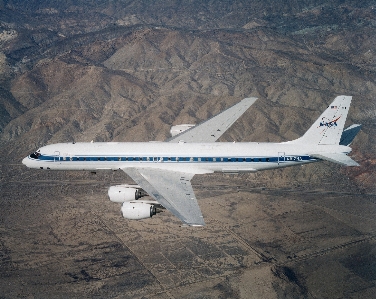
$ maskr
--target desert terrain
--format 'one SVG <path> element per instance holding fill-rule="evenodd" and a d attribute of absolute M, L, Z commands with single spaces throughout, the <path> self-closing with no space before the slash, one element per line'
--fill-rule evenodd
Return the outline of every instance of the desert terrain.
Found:
<path fill-rule="evenodd" d="M 129 181 L 122 172 L 110 172 L 97 174 L 40 172 L 26 169 L 19 165 L 6 165 L 12 169 L 2 169 L 8 176 L 3 182 L 1 248 L 1 289 L 4 298 L 33 296 L 37 298 L 95 297 L 118 298 L 372 298 L 375 291 L 375 195 L 352 192 L 345 181 L 329 186 L 302 181 L 300 186 L 262 187 L 265 181 L 248 175 L 208 175 L 195 177 L 193 183 L 207 226 L 202 228 L 183 227 L 178 219 L 167 211 L 162 211 L 152 218 L 140 221 L 122 220 L 119 205 L 109 202 L 106 193 L 108 186 Z M 330 175 L 330 164 L 325 167 L 312 165 L 318 169 L 327 168 L 323 175 Z M 284 170 L 279 170 L 268 178 L 283 175 Z"/>
<path fill-rule="evenodd" d="M 217 1 L 206 3 L 199 1 L 74 1 L 5 1 L 0 1 L 0 266 L 0 298 L 330 298 L 374 298 L 376 291 L 376 249 L 375 245 L 376 179 L 376 101 L 375 43 L 376 7 L 372 1 L 284 1 Z M 362 166 L 348 168 L 327 162 L 251 174 L 232 175 L 228 174 L 196 175 L 191 181 L 207 225 L 202 228 L 184 227 L 171 213 L 162 209 L 153 218 L 137 221 L 122 219 L 119 206 L 107 200 L 108 186 L 133 182 L 122 171 L 84 172 L 52 172 L 27 169 L 21 162 L 22 158 L 44 145 L 58 142 L 145 141 L 167 139 L 171 125 L 201 122 L 249 96 L 260 98 L 222 137 L 220 141 L 244 141 L 281 142 L 300 137 L 334 98 L 341 94 L 354 96 L 346 125 L 362 124 L 362 129 L 353 143 L 351 157 Z"/>

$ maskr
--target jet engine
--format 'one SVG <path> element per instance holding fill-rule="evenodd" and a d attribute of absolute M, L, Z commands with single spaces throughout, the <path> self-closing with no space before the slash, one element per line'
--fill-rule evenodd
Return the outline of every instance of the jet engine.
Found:
<path fill-rule="evenodd" d="M 108 190 L 108 195 L 111 201 L 114 202 L 118 202 L 118 203 L 131 201 L 136 200 L 146 195 L 146 193 L 137 185 L 118 185 L 116 186 L 111 186 Z"/>
<path fill-rule="evenodd" d="M 194 124 L 182 124 L 180 125 L 176 125 L 171 127 L 170 132 L 171 135 L 174 136 L 179 134 L 195 126 Z"/>
<path fill-rule="evenodd" d="M 138 202 L 125 202 L 123 203 L 121 208 L 122 216 L 127 219 L 137 220 L 141 219 L 150 218 L 154 215 L 156 214 L 156 208 L 152 204 L 140 201 Z"/>

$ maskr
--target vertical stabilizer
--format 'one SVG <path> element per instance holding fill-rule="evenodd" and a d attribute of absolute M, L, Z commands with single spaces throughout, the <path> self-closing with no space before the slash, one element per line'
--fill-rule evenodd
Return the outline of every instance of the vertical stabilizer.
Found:
<path fill-rule="evenodd" d="M 351 96 L 340 95 L 335 98 L 335 99 L 310 128 L 302 137 L 296 140 L 292 141 L 292 143 L 299 143 L 321 145 L 338 145 L 340 141 L 346 120 L 352 98 Z"/>

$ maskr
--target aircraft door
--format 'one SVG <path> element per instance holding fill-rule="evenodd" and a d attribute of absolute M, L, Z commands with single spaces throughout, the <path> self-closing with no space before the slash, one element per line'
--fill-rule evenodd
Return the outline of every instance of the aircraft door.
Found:
<path fill-rule="evenodd" d="M 284 162 L 285 160 L 285 152 L 278 152 L 278 164 L 279 166 L 280 162 Z"/>
<path fill-rule="evenodd" d="M 59 151 L 55 151 L 54 154 L 54 162 L 55 162 L 60 160 L 60 152 Z"/>

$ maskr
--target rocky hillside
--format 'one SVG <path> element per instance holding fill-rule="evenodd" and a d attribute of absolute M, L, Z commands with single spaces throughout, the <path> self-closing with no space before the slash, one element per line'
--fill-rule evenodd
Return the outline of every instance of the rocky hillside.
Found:
<path fill-rule="evenodd" d="M 376 108 L 376 48 L 376 7 L 372 1 L 285 1 L 283 5 L 276 1 L 189 1 L 177 1 L 167 4 L 163 1 L 12 1 L 0 2 L 0 141 L 3 154 L 0 159 L 4 164 L 10 158 L 19 160 L 28 153 L 47 143 L 74 141 L 134 141 L 163 140 L 167 138 L 170 126 L 179 123 L 198 123 L 247 96 L 258 96 L 259 100 L 223 137 L 222 141 L 281 141 L 296 138 L 304 132 L 337 94 L 353 95 L 353 102 L 347 124 L 362 123 L 363 128 L 353 145 L 355 159 L 361 163 L 362 168 L 340 170 L 364 190 L 374 193 L 376 160 L 375 120 Z M 309 167 L 291 173 L 297 179 L 314 177 L 316 168 Z M 338 172 L 340 167 L 331 165 L 323 168 Z"/>

